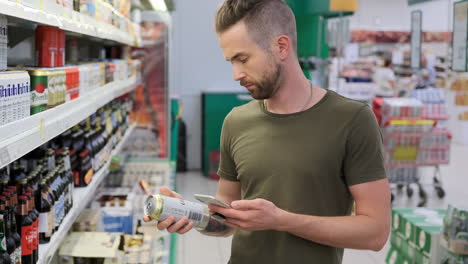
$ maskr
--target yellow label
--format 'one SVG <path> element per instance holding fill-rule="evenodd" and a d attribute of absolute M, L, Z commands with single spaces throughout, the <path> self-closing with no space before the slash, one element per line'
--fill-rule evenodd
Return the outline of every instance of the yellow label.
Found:
<path fill-rule="evenodd" d="M 84 178 L 84 182 L 87 184 L 89 184 L 91 181 L 94 174 L 94 170 L 93 169 L 89 169 L 87 173 L 85 174 Z"/>
<path fill-rule="evenodd" d="M 353 12 L 357 10 L 358 6 L 358 0 L 330 0 L 330 11 L 344 11 Z"/>
<path fill-rule="evenodd" d="M 433 120 L 391 120 L 390 123 L 390 125 L 434 125 L 435 123 L 435 121 Z"/>
<path fill-rule="evenodd" d="M 110 135 L 112 132 L 113 128 L 111 120 L 112 119 L 108 116 L 107 116 L 105 122 L 106 120 L 106 130 Z"/>
<path fill-rule="evenodd" d="M 88 131 L 91 129 L 91 121 L 89 117 L 86 119 L 85 130 Z"/>
<path fill-rule="evenodd" d="M 400 161 L 415 161 L 417 158 L 417 150 L 418 150 L 417 146 L 397 146 L 394 151 L 393 154 L 393 160 Z"/>

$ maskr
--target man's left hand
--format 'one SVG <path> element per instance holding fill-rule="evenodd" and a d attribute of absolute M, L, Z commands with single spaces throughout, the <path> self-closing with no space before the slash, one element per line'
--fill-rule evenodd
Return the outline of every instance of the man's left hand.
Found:
<path fill-rule="evenodd" d="M 225 208 L 213 205 L 208 206 L 212 212 L 221 214 L 226 217 L 225 224 L 231 227 L 250 231 L 267 230 L 276 230 L 278 229 L 285 211 L 279 208 L 271 202 L 263 199 L 257 199 L 253 200 L 243 200 L 235 201 L 231 203 L 232 208 Z"/>

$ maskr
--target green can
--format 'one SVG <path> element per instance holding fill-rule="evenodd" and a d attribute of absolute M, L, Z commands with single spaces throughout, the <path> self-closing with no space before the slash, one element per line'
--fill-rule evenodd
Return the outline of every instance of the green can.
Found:
<path fill-rule="evenodd" d="M 47 110 L 48 106 L 49 99 L 48 93 L 49 71 L 41 69 L 33 70 L 28 70 L 31 80 L 31 115 L 33 115 L 43 111 Z"/>

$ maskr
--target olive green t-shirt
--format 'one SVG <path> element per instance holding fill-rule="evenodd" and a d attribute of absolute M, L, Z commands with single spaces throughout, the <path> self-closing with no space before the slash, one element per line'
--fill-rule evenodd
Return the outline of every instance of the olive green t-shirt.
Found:
<path fill-rule="evenodd" d="M 386 178 L 382 150 L 382 137 L 374 115 L 367 105 L 343 97 L 328 90 L 323 99 L 312 107 L 302 112 L 290 114 L 274 114 L 265 110 L 263 101 L 252 101 L 247 104 L 233 109 L 226 118 L 223 125 L 221 140 L 221 159 L 218 175 L 227 180 L 241 182 L 241 198 L 249 200 L 259 198 L 269 200 L 282 209 L 299 214 L 321 216 L 345 216 L 351 213 L 353 200 L 348 187 L 353 185 Z M 267 264 L 300 263 L 337 264 L 342 262 L 343 250 L 323 245 L 306 240 L 286 232 L 272 231 L 249 231 L 237 230 L 233 236 L 230 264 L 263 263 Z"/>

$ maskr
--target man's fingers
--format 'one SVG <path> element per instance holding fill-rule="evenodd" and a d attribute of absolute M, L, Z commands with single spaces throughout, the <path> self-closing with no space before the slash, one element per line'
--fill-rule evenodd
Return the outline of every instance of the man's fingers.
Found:
<path fill-rule="evenodd" d="M 184 199 L 181 195 L 173 191 L 166 187 L 160 187 L 160 194 L 166 196 L 180 199 Z"/>
<path fill-rule="evenodd" d="M 175 218 L 172 216 L 171 216 L 166 219 L 167 220 L 162 221 L 157 224 L 157 228 L 160 230 L 164 230 L 168 228 L 170 226 L 175 222 Z"/>
<path fill-rule="evenodd" d="M 188 217 L 185 216 L 180 219 L 180 220 L 173 224 L 168 228 L 167 227 L 168 232 L 173 233 L 177 232 L 188 224 L 189 221 Z"/>
<path fill-rule="evenodd" d="M 152 221 L 151 217 L 147 216 L 144 216 L 143 218 L 144 222 L 148 222 Z"/>
<path fill-rule="evenodd" d="M 195 223 L 196 222 L 190 221 L 187 225 L 177 232 L 177 233 L 182 235 L 183 234 L 187 233 L 188 232 L 194 227 Z"/>
<path fill-rule="evenodd" d="M 264 203 L 265 200 L 260 199 L 256 199 L 254 200 L 240 200 L 232 202 L 231 205 L 234 209 L 241 210 L 260 209 L 263 207 Z"/>
<path fill-rule="evenodd" d="M 209 207 L 212 212 L 221 214 L 227 218 L 230 218 L 242 220 L 246 220 L 248 212 L 234 209 L 230 209 L 217 206 L 214 206 L 210 205 Z"/>

